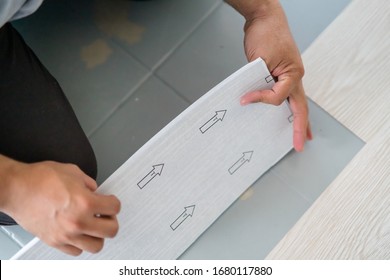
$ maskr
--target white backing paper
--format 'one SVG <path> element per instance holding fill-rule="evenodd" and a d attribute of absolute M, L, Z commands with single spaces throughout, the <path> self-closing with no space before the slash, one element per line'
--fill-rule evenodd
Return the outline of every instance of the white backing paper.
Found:
<path fill-rule="evenodd" d="M 176 259 L 253 183 L 264 173 L 284 156 L 292 147 L 292 114 L 286 102 L 279 106 L 268 105 L 259 103 L 245 106 L 240 105 L 240 97 L 247 92 L 258 89 L 272 88 L 274 82 L 264 62 L 260 59 L 248 64 L 227 78 L 190 106 L 157 134 L 132 156 L 99 187 L 98 193 L 114 194 L 121 200 L 122 206 L 119 216 L 120 231 L 114 239 L 106 240 L 104 249 L 98 254 L 85 253 L 75 258 L 49 247 L 36 238 L 14 256 L 14 259 Z"/>

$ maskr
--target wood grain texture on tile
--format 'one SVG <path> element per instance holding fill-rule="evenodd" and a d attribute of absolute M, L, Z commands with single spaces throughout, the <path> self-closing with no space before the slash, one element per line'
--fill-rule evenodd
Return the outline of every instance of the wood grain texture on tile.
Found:
<path fill-rule="evenodd" d="M 307 74 L 305 80 L 307 94 L 315 101 L 349 129 L 367 142 L 365 146 L 268 256 L 267 259 L 390 259 L 390 105 L 390 59 L 390 38 L 387 33 L 390 28 L 390 3 L 385 0 L 366 1 L 362 0 L 355 0 L 318 39 L 304 54 Z"/>
<path fill-rule="evenodd" d="M 304 82 L 307 95 L 362 139 L 367 142 L 390 121 L 390 76 L 389 72 L 390 66 L 390 38 L 389 34 L 390 26 L 390 5 L 389 1 L 379 0 L 369 1 L 355 0 L 317 40 L 303 55 L 306 72 Z"/>

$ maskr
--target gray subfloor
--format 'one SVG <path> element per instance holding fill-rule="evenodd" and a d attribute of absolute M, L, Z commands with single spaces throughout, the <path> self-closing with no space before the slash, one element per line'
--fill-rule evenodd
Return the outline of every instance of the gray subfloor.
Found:
<path fill-rule="evenodd" d="M 15 25 L 46 66 L 59 81 L 73 106 L 97 154 L 99 169 L 98 179 L 100 183 L 112 173 L 131 155 L 165 125 L 195 100 L 220 81 L 246 63 L 242 45 L 243 34 L 242 27 L 244 22 L 240 15 L 220 0 L 157 0 L 136 2 L 124 0 L 90 0 L 80 1 L 58 0 L 47 0 L 38 12 L 28 18 L 17 21 Z M 363 143 L 311 102 L 310 107 L 315 140 L 310 143 L 302 154 L 292 152 L 265 175 L 189 248 L 182 258 L 236 259 L 243 258 L 263 258 L 337 175 L 361 147 Z M 316 37 L 342 10 L 351 0 L 281 0 L 287 14 L 292 31 L 301 51 L 305 50 Z M 7 259 L 32 237 L 19 227 L 1 227 L 0 236 L 0 259 Z"/>

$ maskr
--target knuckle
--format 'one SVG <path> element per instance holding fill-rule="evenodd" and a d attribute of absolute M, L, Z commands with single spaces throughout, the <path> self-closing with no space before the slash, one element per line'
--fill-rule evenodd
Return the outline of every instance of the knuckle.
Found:
<path fill-rule="evenodd" d="M 115 225 L 112 228 L 109 233 L 109 236 L 108 237 L 112 238 L 116 236 L 118 234 L 119 230 L 119 225 L 117 221 L 115 221 Z"/>
<path fill-rule="evenodd" d="M 94 207 L 93 202 L 90 198 L 85 196 L 86 195 L 78 195 L 76 199 L 77 207 L 81 210 L 79 211 L 86 212 L 90 212 L 90 210 Z"/>
<path fill-rule="evenodd" d="M 67 254 L 72 256 L 75 257 L 80 256 L 83 251 L 79 248 L 75 247 L 72 245 L 63 245 L 56 248 L 62 251 Z"/>
<path fill-rule="evenodd" d="M 73 250 L 68 253 L 69 254 L 72 256 L 76 257 L 81 255 L 82 251 L 83 250 Z"/>
<path fill-rule="evenodd" d="M 63 236 L 66 242 L 70 241 L 71 238 L 76 235 L 82 232 L 85 226 L 85 223 L 83 219 L 84 215 L 77 213 L 78 214 L 68 216 L 66 222 L 62 224 L 64 229 L 63 234 Z"/>
<path fill-rule="evenodd" d="M 265 101 L 263 97 L 260 96 L 256 98 L 258 99 L 254 102 L 257 103 L 264 103 Z"/>
<path fill-rule="evenodd" d="M 305 104 L 300 110 L 294 113 L 295 118 L 296 117 L 303 118 L 307 119 L 309 115 L 309 109 L 307 104 Z"/>
<path fill-rule="evenodd" d="M 103 249 L 104 245 L 104 239 L 100 239 L 96 241 L 96 245 L 95 243 L 94 246 L 90 248 L 89 252 L 94 254 L 98 253 Z"/>
<path fill-rule="evenodd" d="M 272 98 L 270 101 L 270 104 L 277 106 L 281 105 L 284 101 L 285 99 L 281 97 L 277 96 L 279 97 Z"/>
<path fill-rule="evenodd" d="M 301 64 L 297 69 L 296 71 L 299 78 L 300 79 L 302 79 L 305 74 L 305 70 L 303 65 Z"/>
<path fill-rule="evenodd" d="M 113 198 L 115 198 L 114 201 L 113 205 L 114 211 L 117 215 L 120 212 L 121 208 L 121 203 L 119 199 L 117 199 L 114 195 Z"/>
<path fill-rule="evenodd" d="M 67 166 L 70 170 L 77 172 L 80 172 L 81 170 L 78 166 L 78 165 L 72 163 L 68 163 Z"/>
<path fill-rule="evenodd" d="M 56 248 L 65 247 L 72 243 L 71 233 L 62 231 L 61 232 L 57 234 L 48 242 L 45 242 L 50 246 Z"/>
<path fill-rule="evenodd" d="M 276 98 L 274 105 L 279 106 L 284 102 L 284 99 L 278 98 L 277 100 Z"/>
<path fill-rule="evenodd" d="M 251 61 L 257 58 L 256 56 L 257 52 L 255 48 L 251 48 L 247 47 L 246 50 L 246 55 L 249 61 Z"/>
<path fill-rule="evenodd" d="M 83 223 L 80 218 L 74 218 L 74 219 L 70 221 L 67 228 L 68 230 L 68 237 L 76 233 L 82 232 L 83 228 Z"/>
<path fill-rule="evenodd" d="M 60 238 L 56 237 L 54 237 L 53 235 L 47 239 L 44 240 L 46 244 L 50 246 L 51 247 L 58 248 L 61 243 Z"/>

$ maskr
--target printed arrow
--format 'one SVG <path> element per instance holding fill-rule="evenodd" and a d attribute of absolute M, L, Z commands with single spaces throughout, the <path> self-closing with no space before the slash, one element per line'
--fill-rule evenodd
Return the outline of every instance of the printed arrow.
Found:
<path fill-rule="evenodd" d="M 232 175 L 246 163 L 249 162 L 253 154 L 253 151 L 247 151 L 249 152 L 244 152 L 241 158 L 234 163 L 229 169 L 229 173 Z"/>
<path fill-rule="evenodd" d="M 228 110 L 220 110 L 215 112 L 215 115 L 199 128 L 203 135 L 208 129 L 209 129 L 213 126 L 219 121 L 222 121 L 227 111 Z"/>
<path fill-rule="evenodd" d="M 183 208 L 185 209 L 183 212 L 170 226 L 173 231 L 177 229 L 188 217 L 192 217 L 194 212 L 195 206 L 196 205 L 193 205 L 189 206 Z"/>
<path fill-rule="evenodd" d="M 153 165 L 153 169 L 139 182 L 137 184 L 140 189 L 142 189 L 158 175 L 160 176 L 162 172 L 164 165 L 165 164 L 160 164 L 156 165 Z"/>
<path fill-rule="evenodd" d="M 292 123 L 294 119 L 294 115 L 292 113 L 288 118 L 289 123 Z"/>

